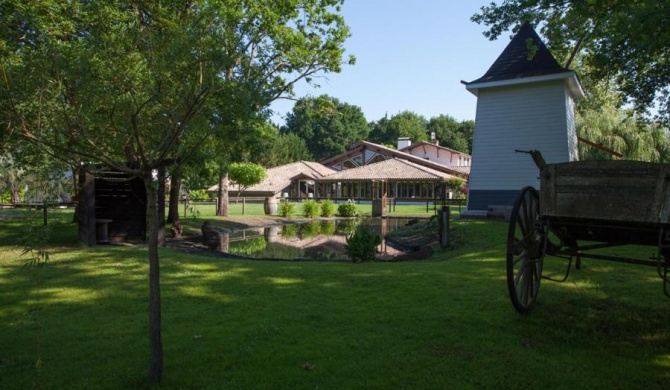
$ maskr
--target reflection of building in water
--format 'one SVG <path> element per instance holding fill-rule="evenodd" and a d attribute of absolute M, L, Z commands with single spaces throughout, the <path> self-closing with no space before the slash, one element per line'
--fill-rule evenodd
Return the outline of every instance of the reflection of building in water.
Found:
<path fill-rule="evenodd" d="M 356 228 L 364 228 L 382 237 L 382 242 L 377 248 L 381 259 L 389 259 L 404 252 L 387 245 L 384 235 L 406 224 L 408 219 L 381 219 L 367 220 L 364 225 L 360 220 L 335 220 L 313 221 L 306 223 L 242 230 L 231 233 L 221 232 L 216 249 L 222 252 L 262 259 L 294 259 L 301 258 L 319 260 L 338 260 L 342 261 L 348 259 L 344 249 L 347 237 L 355 232 Z"/>

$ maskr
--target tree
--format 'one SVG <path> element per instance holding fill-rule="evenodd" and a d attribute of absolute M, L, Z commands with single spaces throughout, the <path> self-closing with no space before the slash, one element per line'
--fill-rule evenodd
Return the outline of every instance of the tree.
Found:
<path fill-rule="evenodd" d="M 474 132 L 474 121 L 470 120 L 462 121 L 458 121 L 454 118 L 448 115 L 439 115 L 439 116 L 431 118 L 426 126 L 429 132 L 434 132 L 437 139 L 442 146 L 466 153 L 471 154 L 472 141 Z"/>
<path fill-rule="evenodd" d="M 368 137 L 369 129 L 361 108 L 341 102 L 337 99 L 326 95 L 322 95 L 318 97 L 308 97 L 298 100 L 291 112 L 287 114 L 286 124 L 283 131 L 287 133 L 294 133 L 304 140 L 310 152 L 315 159 L 320 160 L 345 152 L 350 146 Z"/>
<path fill-rule="evenodd" d="M 228 167 L 229 179 L 240 186 L 239 193 L 240 193 L 249 187 L 259 183 L 265 178 L 266 174 L 265 168 L 261 165 L 250 163 L 233 163 Z"/>
<path fill-rule="evenodd" d="M 599 146 L 595 147 L 583 143 L 579 144 L 579 155 L 581 160 L 591 160 L 614 159 L 615 157 L 611 152 L 619 153 L 624 159 L 665 163 L 670 161 L 670 137 L 665 129 L 657 124 L 651 124 L 639 121 L 632 112 L 618 109 L 611 105 L 606 105 L 597 110 L 587 110 L 577 115 L 577 132 L 583 138 Z"/>
<path fill-rule="evenodd" d="M 398 138 L 403 137 L 409 137 L 412 142 L 427 141 L 426 128 L 427 123 L 424 117 L 410 111 L 404 111 L 392 116 L 389 120 L 386 116 L 375 123 L 371 124 L 370 138 L 371 142 L 396 147 Z"/>
<path fill-rule="evenodd" d="M 548 40 L 547 44 L 555 55 L 570 64 L 576 53 L 581 50 L 581 61 L 588 65 L 588 72 L 580 76 L 597 80 L 612 80 L 624 101 L 631 101 L 638 113 L 645 113 L 656 102 L 659 112 L 659 119 L 667 125 L 670 121 L 670 27 L 666 20 L 670 10 L 670 3 L 665 1 L 640 1 L 606 0 L 581 1 L 573 0 L 511 0 L 482 7 L 480 12 L 472 17 L 473 21 L 487 25 L 489 29 L 483 34 L 493 40 L 511 27 L 517 30 L 521 23 L 527 21 L 536 26 L 542 26 L 540 31 Z"/>
<path fill-rule="evenodd" d="M 4 135 L 17 134 L 65 160 L 98 163 L 143 179 L 147 194 L 147 242 L 149 266 L 149 330 L 150 350 L 149 378 L 155 382 L 161 381 L 163 366 L 158 241 L 157 187 L 152 172 L 169 164 L 180 166 L 220 127 L 248 117 L 267 106 L 271 100 L 291 93 L 294 82 L 320 72 L 339 71 L 343 52 L 342 45 L 349 33 L 338 10 L 343 0 L 277 0 L 273 8 L 252 1 L 210 0 L 147 2 L 116 0 L 105 2 L 77 1 L 62 2 L 5 0 L 0 4 L 4 21 L 0 29 L 0 128 Z"/>

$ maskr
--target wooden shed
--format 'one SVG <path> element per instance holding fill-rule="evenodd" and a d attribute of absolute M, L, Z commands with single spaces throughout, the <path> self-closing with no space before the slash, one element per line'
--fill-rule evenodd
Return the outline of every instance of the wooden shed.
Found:
<path fill-rule="evenodd" d="M 574 100 L 585 96 L 575 72 L 559 65 L 532 27 L 526 22 L 498 58 L 483 76 L 471 82 L 464 83 L 467 90 L 477 96 L 477 104 L 467 211 L 474 214 L 500 205 L 511 206 L 518 192 L 525 186 L 539 187 L 539 170 L 528 155 L 517 153 L 516 150 L 540 150 L 548 164 L 578 160 L 574 110 Z"/>
<path fill-rule="evenodd" d="M 78 231 L 80 241 L 90 244 L 123 241 L 143 241 L 146 236 L 146 192 L 143 180 L 118 171 L 93 169 L 81 169 L 79 177 L 79 191 L 77 209 Z"/>

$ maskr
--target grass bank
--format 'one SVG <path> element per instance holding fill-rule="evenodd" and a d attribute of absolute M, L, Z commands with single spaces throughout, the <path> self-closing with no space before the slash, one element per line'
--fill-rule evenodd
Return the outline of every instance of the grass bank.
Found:
<path fill-rule="evenodd" d="M 301 263 L 227 260 L 186 255 L 168 248 L 161 249 L 165 374 L 160 389 L 401 389 L 632 388 L 667 389 L 670 381 L 670 301 L 662 295 L 661 286 L 653 268 L 589 261 L 564 284 L 544 282 L 533 314 L 521 317 L 513 310 L 506 292 L 503 261 L 506 223 L 454 220 L 454 246 L 424 261 L 393 263 Z M 27 269 L 19 242 L 30 235 L 25 228 L 41 223 L 41 215 L 18 214 L 19 218 L 0 218 L 0 389 L 26 389 L 36 384 L 43 389 L 108 389 L 153 388 L 145 383 L 148 360 L 147 319 L 148 290 L 145 247 L 87 246 L 78 245 L 70 211 L 55 211 L 50 222 L 50 259 L 43 268 Z M 653 248 L 633 248 L 637 251 L 653 252 Z"/>

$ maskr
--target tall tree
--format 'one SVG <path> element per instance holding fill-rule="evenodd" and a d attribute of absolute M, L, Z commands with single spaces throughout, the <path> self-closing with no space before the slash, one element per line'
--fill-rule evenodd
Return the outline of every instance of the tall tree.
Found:
<path fill-rule="evenodd" d="M 304 140 L 313 157 L 318 160 L 322 160 L 337 154 L 343 153 L 352 145 L 366 138 L 369 132 L 368 125 L 360 107 L 344 103 L 335 98 L 324 95 L 317 97 L 308 97 L 298 100 L 291 112 L 287 114 L 286 124 L 283 130 L 288 133 L 294 133 Z"/>
<path fill-rule="evenodd" d="M 373 142 L 394 147 L 397 145 L 398 138 L 403 137 L 409 137 L 412 142 L 424 141 L 428 139 L 426 132 L 427 121 L 424 117 L 413 112 L 409 111 L 403 111 L 389 118 L 385 117 L 371 124 L 370 140 Z"/>
<path fill-rule="evenodd" d="M 613 80 L 624 101 L 630 101 L 639 113 L 644 113 L 656 103 L 659 110 L 659 119 L 666 123 L 670 123 L 670 27 L 666 19 L 670 12 L 670 1 L 656 1 L 594 0 L 589 1 L 573 0 L 509 0 L 499 4 L 495 3 L 482 7 L 480 12 L 472 17 L 473 21 L 487 25 L 489 29 L 483 34 L 491 39 L 495 39 L 510 28 L 517 29 L 525 20 L 541 27 L 540 31 L 546 38 L 553 53 L 569 63 L 581 49 L 582 60 L 589 65 L 588 73 L 581 75 L 598 80 Z"/>
<path fill-rule="evenodd" d="M 154 383 L 161 380 L 163 368 L 158 242 L 157 188 L 152 173 L 167 163 L 182 164 L 217 128 L 213 118 L 225 116 L 230 124 L 268 105 L 271 100 L 291 93 L 293 84 L 318 72 L 338 71 L 348 30 L 338 12 L 342 0 L 275 0 L 271 7 L 254 1 L 212 0 L 141 2 L 127 0 L 54 2 L 49 0 L 36 0 L 28 3 L 18 0 L 5 0 L 0 5 L 3 21 L 0 31 L 0 128 L 3 133 L 18 134 L 63 159 L 96 162 L 143 179 L 147 194 L 147 242 L 149 265 L 149 338 L 150 342 L 149 377 Z"/>
<path fill-rule="evenodd" d="M 429 132 L 434 132 L 436 137 L 439 141 L 441 146 L 447 147 L 459 151 L 470 154 L 471 152 L 472 140 L 474 132 L 474 121 L 469 120 L 463 121 L 458 121 L 454 118 L 448 115 L 440 115 L 430 119 L 426 127 Z"/>

